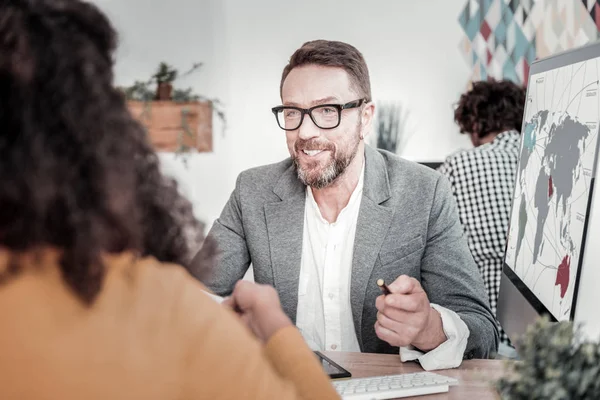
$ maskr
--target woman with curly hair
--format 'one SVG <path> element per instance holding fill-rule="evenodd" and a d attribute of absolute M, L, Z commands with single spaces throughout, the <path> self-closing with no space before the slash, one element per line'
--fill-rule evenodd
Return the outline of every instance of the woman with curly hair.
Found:
<path fill-rule="evenodd" d="M 124 99 L 113 86 L 112 56 L 117 38 L 107 18 L 94 6 L 79 0 L 16 0 L 0 2 L 0 253 L 0 399 L 107 399 L 334 398 L 338 397 L 318 362 L 282 309 L 274 289 L 246 282 L 239 283 L 228 303 L 236 305 L 250 331 L 230 309 L 213 301 L 205 292 L 206 288 L 185 269 L 203 237 L 189 202 L 179 195 L 175 182 L 160 174 L 157 157 L 145 139 L 143 128 L 129 115 Z M 198 269 L 190 272 L 201 279 L 211 269 L 216 246 L 204 246 Z"/>
<path fill-rule="evenodd" d="M 461 96 L 454 114 L 455 121 L 460 128 L 460 132 L 468 134 L 475 148 L 470 150 L 461 151 L 449 157 L 438 170 L 449 179 L 458 205 L 460 218 L 468 238 L 469 247 L 483 277 L 492 310 L 495 315 L 504 256 L 504 250 L 512 201 L 515 174 L 519 156 L 520 134 L 525 103 L 526 89 L 508 80 L 500 81 L 490 80 L 475 82 L 470 90 Z M 507 334 L 500 329 L 501 343 L 498 352 L 504 356 L 514 356 Z"/>

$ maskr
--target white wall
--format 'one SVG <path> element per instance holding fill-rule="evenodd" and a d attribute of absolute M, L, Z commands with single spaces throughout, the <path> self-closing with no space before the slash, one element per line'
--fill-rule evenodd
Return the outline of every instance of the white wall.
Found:
<path fill-rule="evenodd" d="M 129 85 L 135 81 L 148 79 L 154 72 L 161 61 L 166 61 L 182 72 L 188 70 L 196 61 L 205 63 L 199 71 L 176 83 L 184 87 L 192 87 L 198 93 L 228 103 L 230 90 L 228 67 L 227 31 L 224 22 L 225 18 L 221 2 L 217 0 L 174 0 L 167 2 L 160 0 L 92 0 L 109 16 L 120 36 L 120 44 L 116 55 L 115 80 L 118 85 Z M 231 164 L 231 154 L 235 139 L 233 132 L 223 137 L 220 122 L 214 121 L 214 152 L 191 155 L 187 168 L 170 153 L 159 154 L 166 172 L 179 180 L 182 191 L 194 202 L 196 215 L 209 224 L 217 217 L 235 183 L 236 172 Z M 228 117 L 234 119 L 234 113 L 228 110 Z"/>
<path fill-rule="evenodd" d="M 234 186 L 236 174 L 249 167 L 278 161 L 287 156 L 283 131 L 277 127 L 269 108 L 279 103 L 279 82 L 282 69 L 293 52 L 305 41 L 320 38 L 350 42 L 363 52 L 370 69 L 374 100 L 402 100 L 411 111 L 411 126 L 417 130 L 403 154 L 407 158 L 422 161 L 439 161 L 452 152 L 469 144 L 466 138 L 459 135 L 452 119 L 452 104 L 464 90 L 470 71 L 457 48 L 462 34 L 457 19 L 465 0 L 417 1 L 413 0 L 359 1 L 308 0 L 294 3 L 280 0 L 170 0 L 94 0 L 109 15 L 121 34 L 122 46 L 117 54 L 116 75 L 118 84 L 127 84 L 150 75 L 162 59 L 182 70 L 196 61 L 205 62 L 205 68 L 185 82 L 202 94 L 217 97 L 226 103 L 228 129 L 225 138 L 215 133 L 215 153 L 194 155 L 187 171 L 167 154 L 161 156 L 170 172 L 174 171 L 196 202 L 197 215 L 210 223 L 219 213 Z"/>
<path fill-rule="evenodd" d="M 409 0 L 371 1 L 340 1 L 311 0 L 293 4 L 277 0 L 262 0 L 253 2 L 226 1 L 225 12 L 230 40 L 228 44 L 232 62 L 229 78 L 232 92 L 231 105 L 237 112 L 231 129 L 239 130 L 240 136 L 236 164 L 239 169 L 280 159 L 286 155 L 284 140 L 271 140 L 284 135 L 276 126 L 269 108 L 279 103 L 279 86 L 281 71 L 291 54 L 305 41 L 320 38 L 347 41 L 362 51 L 370 68 L 374 99 L 401 99 L 411 110 L 419 133 L 406 150 L 406 157 L 421 160 L 440 160 L 467 141 L 457 142 L 456 130 L 452 120 L 452 104 L 465 87 L 468 76 L 468 68 L 458 49 L 461 32 L 457 19 L 464 0 L 415 1 Z M 260 157 L 251 158 L 251 152 L 256 152 Z"/>

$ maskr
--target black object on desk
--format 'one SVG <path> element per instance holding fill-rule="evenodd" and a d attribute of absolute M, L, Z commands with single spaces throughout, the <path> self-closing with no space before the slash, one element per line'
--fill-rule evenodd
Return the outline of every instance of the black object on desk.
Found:
<path fill-rule="evenodd" d="M 351 373 L 343 368 L 327 357 L 318 351 L 313 352 L 319 359 L 325 371 L 330 377 L 332 379 L 347 378 L 351 377 Z"/>

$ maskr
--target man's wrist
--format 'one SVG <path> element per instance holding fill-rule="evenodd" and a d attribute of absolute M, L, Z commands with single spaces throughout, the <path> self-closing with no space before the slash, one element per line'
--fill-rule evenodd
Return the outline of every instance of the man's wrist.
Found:
<path fill-rule="evenodd" d="M 443 327 L 441 315 L 438 311 L 431 307 L 430 307 L 426 326 L 423 330 L 417 341 L 413 342 L 412 345 L 422 351 L 425 352 L 432 350 L 436 348 L 447 340 Z"/>

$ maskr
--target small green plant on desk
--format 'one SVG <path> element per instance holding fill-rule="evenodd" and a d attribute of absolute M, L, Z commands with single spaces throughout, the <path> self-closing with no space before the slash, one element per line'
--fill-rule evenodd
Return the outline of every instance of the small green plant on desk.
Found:
<path fill-rule="evenodd" d="M 600 343 L 586 341 L 578 328 L 571 322 L 550 322 L 547 317 L 540 317 L 527 331 L 523 338 L 517 341 L 517 346 L 522 361 L 507 363 L 506 373 L 495 385 L 503 399 L 531 400 L 542 399 L 556 400 L 561 399 L 600 399 Z"/>

